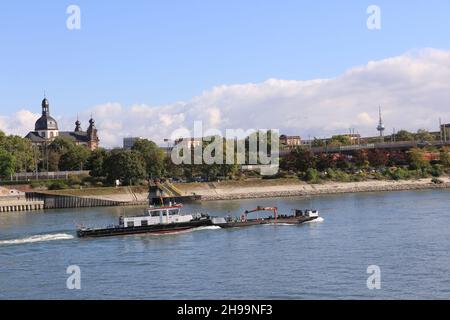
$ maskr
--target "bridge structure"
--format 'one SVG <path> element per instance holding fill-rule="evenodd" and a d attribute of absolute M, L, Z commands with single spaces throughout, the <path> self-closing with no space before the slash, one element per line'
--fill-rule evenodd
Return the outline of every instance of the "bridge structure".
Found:
<path fill-rule="evenodd" d="M 364 144 L 360 144 L 341 146 L 335 146 L 313 147 L 309 148 L 314 154 L 329 153 L 351 153 L 355 151 L 364 150 L 372 150 L 376 149 L 383 150 L 396 150 L 403 151 L 408 150 L 413 148 L 434 147 L 439 148 L 445 146 L 450 146 L 450 141 L 432 141 L 428 142 L 410 141 L 406 141 L 402 142 L 384 142 Z M 281 156 L 290 154 L 293 151 L 289 150 L 281 150 L 280 153 Z"/>

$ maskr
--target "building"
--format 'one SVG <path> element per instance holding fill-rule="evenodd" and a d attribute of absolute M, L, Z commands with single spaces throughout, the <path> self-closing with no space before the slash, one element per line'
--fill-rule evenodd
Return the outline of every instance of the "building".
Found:
<path fill-rule="evenodd" d="M 58 137 L 66 137 L 74 141 L 75 145 L 83 145 L 92 150 L 96 150 L 99 146 L 99 141 L 98 132 L 95 126 L 95 121 L 91 117 L 87 131 L 83 131 L 81 127 L 81 123 L 78 119 L 75 123 L 75 131 L 59 131 L 57 122 L 50 114 L 50 108 L 48 98 L 44 98 L 42 102 L 42 116 L 35 122 L 35 129 L 27 134 L 25 138 L 30 139 L 33 145 L 41 146 L 52 142 Z"/>
<path fill-rule="evenodd" d="M 187 144 L 188 149 L 202 146 L 203 140 L 202 138 L 180 138 L 176 140 L 175 139 L 174 144 L 175 146 L 180 144 L 183 143 Z"/>
<path fill-rule="evenodd" d="M 123 149 L 127 150 L 131 150 L 134 146 L 136 142 L 143 139 L 142 137 L 127 137 L 123 139 Z"/>
<path fill-rule="evenodd" d="M 450 123 L 448 124 L 442 124 L 440 128 L 440 132 L 442 140 L 446 142 L 449 141 L 450 141 Z"/>
<path fill-rule="evenodd" d="M 294 147 L 302 145 L 302 141 L 300 136 L 293 136 L 281 135 L 280 138 L 280 143 L 285 145 L 289 147 Z"/>

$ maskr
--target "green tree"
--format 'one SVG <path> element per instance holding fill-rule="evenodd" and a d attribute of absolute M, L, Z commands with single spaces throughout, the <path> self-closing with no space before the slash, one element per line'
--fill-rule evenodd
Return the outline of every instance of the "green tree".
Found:
<path fill-rule="evenodd" d="M 108 156 L 108 152 L 104 149 L 100 148 L 91 153 L 87 161 L 87 167 L 90 171 L 90 175 L 93 177 L 105 177 L 106 175 L 104 168 L 104 164 Z"/>
<path fill-rule="evenodd" d="M 405 130 L 399 130 L 395 135 L 395 140 L 399 142 L 402 141 L 414 141 L 414 134 L 409 132 Z"/>
<path fill-rule="evenodd" d="M 0 137 L 0 149 L 7 151 L 15 158 L 14 172 L 26 172 L 32 170 L 34 167 L 34 156 L 32 146 L 30 141 L 21 137 L 17 136 L 8 136 L 1 132 Z"/>
<path fill-rule="evenodd" d="M 428 167 L 429 165 L 429 160 L 427 160 L 425 156 L 425 152 L 421 149 L 419 148 L 415 148 L 410 150 L 409 155 L 409 164 L 412 169 L 423 169 Z"/>
<path fill-rule="evenodd" d="M 48 145 L 44 145 L 41 147 L 42 161 L 42 170 L 47 171 L 47 167 L 49 171 L 70 170 L 79 170 L 79 166 L 77 169 L 71 169 L 77 166 L 70 163 L 70 158 L 76 158 L 73 152 L 76 146 L 74 141 L 68 137 L 57 137 Z M 71 155 L 65 155 L 71 152 Z"/>
<path fill-rule="evenodd" d="M 440 159 L 441 165 L 447 168 L 449 168 L 450 166 L 450 147 L 443 147 L 440 152 Z"/>
<path fill-rule="evenodd" d="M 140 153 L 135 151 L 119 150 L 113 150 L 109 156 L 104 163 L 104 168 L 106 175 L 107 179 L 110 183 L 114 183 L 114 181 L 119 180 L 125 185 L 133 185 L 142 180 L 147 178 L 147 175 L 145 167 L 145 162 Z"/>
<path fill-rule="evenodd" d="M 336 136 L 332 136 L 331 140 L 329 143 L 330 146 L 344 146 L 351 145 L 351 138 L 347 135 L 334 135 Z"/>
<path fill-rule="evenodd" d="M 134 145 L 132 150 L 137 152 L 141 155 L 145 162 L 145 167 L 149 178 L 155 178 L 163 176 L 164 172 L 164 161 L 166 156 L 165 152 L 152 141 L 145 139 L 141 139 L 136 141 Z"/>
<path fill-rule="evenodd" d="M 15 173 L 15 166 L 16 162 L 15 158 L 12 154 L 7 151 L 3 149 L 0 149 L 0 176 L 4 177 L 8 177 Z"/>
<path fill-rule="evenodd" d="M 75 147 L 75 143 L 71 138 L 67 137 L 57 137 L 49 144 L 49 149 L 53 150 L 60 153 L 61 154 L 63 154 L 67 152 Z"/>
<path fill-rule="evenodd" d="M 368 157 L 367 151 L 363 150 L 357 150 L 359 151 L 355 151 L 353 159 L 356 166 L 356 167 L 361 168 L 368 168 L 370 164 Z"/>
<path fill-rule="evenodd" d="M 62 155 L 59 162 L 59 169 L 63 171 L 72 171 L 83 170 L 87 163 L 88 159 L 90 155 L 90 151 L 87 147 L 80 145 L 76 145 L 63 154 Z"/>
<path fill-rule="evenodd" d="M 424 129 L 419 129 L 416 134 L 416 140 L 421 141 L 434 141 L 435 139 L 433 135 L 429 133 L 430 132 Z"/>

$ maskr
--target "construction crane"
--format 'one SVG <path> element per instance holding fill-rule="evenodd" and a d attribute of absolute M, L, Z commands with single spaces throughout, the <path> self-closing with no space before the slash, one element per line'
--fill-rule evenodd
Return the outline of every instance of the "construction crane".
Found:
<path fill-rule="evenodd" d="M 264 207 L 258 206 L 258 207 L 252 210 L 246 210 L 245 213 L 245 220 L 247 220 L 248 213 L 249 214 L 254 212 L 263 211 L 273 211 L 274 213 L 275 224 L 277 223 L 278 213 L 278 208 L 276 207 Z"/>

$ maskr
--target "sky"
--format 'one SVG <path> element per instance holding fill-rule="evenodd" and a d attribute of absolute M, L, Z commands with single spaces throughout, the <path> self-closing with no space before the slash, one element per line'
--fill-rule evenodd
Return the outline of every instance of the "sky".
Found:
<path fill-rule="evenodd" d="M 445 0 L 413 1 L 400 0 L 392 1 L 377 0 L 367 1 L 236 0 L 94 1 L 29 1 L 18 0 L 0 2 L 0 129 L 8 133 L 24 135 L 31 130 L 41 111 L 40 104 L 45 91 L 50 103 L 51 113 L 58 121 L 61 130 L 72 130 L 78 113 L 85 129 L 91 113 L 96 120 L 102 145 L 106 147 L 120 146 L 123 136 L 142 136 L 160 143 L 180 129 L 191 129 L 195 120 L 203 120 L 205 128 L 227 129 L 279 129 L 283 133 L 306 136 L 323 136 L 348 132 L 350 127 L 363 134 L 375 134 L 378 106 L 382 105 L 386 129 L 437 130 L 439 116 L 450 123 L 449 101 L 450 95 L 450 18 L 450 2 Z M 66 25 L 68 5 L 78 5 L 81 11 L 81 30 L 69 30 Z M 369 16 L 366 11 L 371 4 L 381 8 L 381 30 L 368 30 L 366 23 Z"/>

